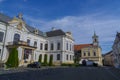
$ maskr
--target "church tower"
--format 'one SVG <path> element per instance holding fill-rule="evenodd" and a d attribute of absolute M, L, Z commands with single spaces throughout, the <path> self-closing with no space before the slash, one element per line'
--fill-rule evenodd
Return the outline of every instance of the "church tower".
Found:
<path fill-rule="evenodd" d="M 93 37 L 92 35 L 93 42 L 93 46 L 99 46 L 98 36 L 97 36 L 95 32 L 94 33 Z"/>

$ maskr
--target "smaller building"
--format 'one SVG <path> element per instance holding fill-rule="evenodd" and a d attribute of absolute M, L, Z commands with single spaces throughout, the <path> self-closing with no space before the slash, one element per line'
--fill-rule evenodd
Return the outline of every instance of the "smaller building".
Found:
<path fill-rule="evenodd" d="M 103 55 L 103 65 L 106 66 L 113 66 L 113 56 L 112 52 L 114 51 L 111 51 Z"/>
<path fill-rule="evenodd" d="M 101 51 L 101 47 L 99 45 L 98 36 L 96 34 L 95 32 L 93 36 L 92 35 L 93 43 L 89 44 L 84 44 L 74 45 L 75 57 L 77 60 L 78 61 L 84 60 L 88 60 L 92 61 L 96 63 L 98 63 L 99 66 L 102 66 L 102 60 Z"/>

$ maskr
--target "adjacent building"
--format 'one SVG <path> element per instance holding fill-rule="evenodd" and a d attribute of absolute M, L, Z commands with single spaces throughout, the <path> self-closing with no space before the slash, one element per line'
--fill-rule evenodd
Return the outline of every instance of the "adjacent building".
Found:
<path fill-rule="evenodd" d="M 113 47 L 112 45 L 113 53 L 113 59 L 114 65 L 116 68 L 120 68 L 120 33 L 117 32 L 114 42 Z"/>
<path fill-rule="evenodd" d="M 71 64 L 75 61 L 73 61 L 74 53 L 74 41 L 71 32 L 64 32 L 64 31 L 60 29 L 56 29 L 52 28 L 52 30 L 48 32 L 44 32 L 40 31 L 40 30 L 28 25 L 24 20 L 21 13 L 17 17 L 11 18 L 10 17 L 0 13 L 0 61 L 4 62 L 4 64 L 7 60 L 9 56 L 10 52 L 14 46 L 17 46 L 18 53 L 19 59 L 19 66 L 27 65 L 29 63 L 36 61 L 38 61 L 40 55 L 42 55 L 42 63 L 44 60 L 44 56 L 46 53 L 48 57 L 48 61 L 49 63 L 49 59 L 50 55 L 53 55 L 53 62 L 55 65 L 59 65 L 63 63 L 67 63 Z"/>
<path fill-rule="evenodd" d="M 77 58 L 79 57 L 79 61 L 84 60 L 88 60 L 95 61 L 93 62 L 100 64 L 98 65 L 102 66 L 102 61 L 101 48 L 99 45 L 98 36 L 96 34 L 95 32 L 93 36 L 92 35 L 93 43 L 89 44 L 83 44 L 75 45 L 74 47 L 75 55 L 77 55 L 76 54 L 80 56 L 76 56 Z"/>
<path fill-rule="evenodd" d="M 113 53 L 112 52 L 114 51 L 111 51 L 103 55 L 103 65 L 106 66 L 113 66 L 114 62 L 113 64 Z"/>

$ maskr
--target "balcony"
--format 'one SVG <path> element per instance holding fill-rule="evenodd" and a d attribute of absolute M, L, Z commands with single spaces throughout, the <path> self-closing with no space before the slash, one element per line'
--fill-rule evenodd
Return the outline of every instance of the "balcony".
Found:
<path fill-rule="evenodd" d="M 15 46 L 13 45 L 18 46 L 24 46 L 36 48 L 38 47 L 32 44 L 28 44 L 28 43 L 24 41 L 20 41 L 16 42 L 12 41 L 14 42 L 8 42 L 8 46 Z"/>

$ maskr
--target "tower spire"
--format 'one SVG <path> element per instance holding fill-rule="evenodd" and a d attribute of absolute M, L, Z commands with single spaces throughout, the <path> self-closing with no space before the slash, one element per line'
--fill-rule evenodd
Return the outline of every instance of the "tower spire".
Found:
<path fill-rule="evenodd" d="M 93 41 L 93 45 L 96 46 L 98 46 L 99 45 L 98 36 L 97 36 L 95 31 L 94 30 L 94 35 L 92 37 Z"/>

